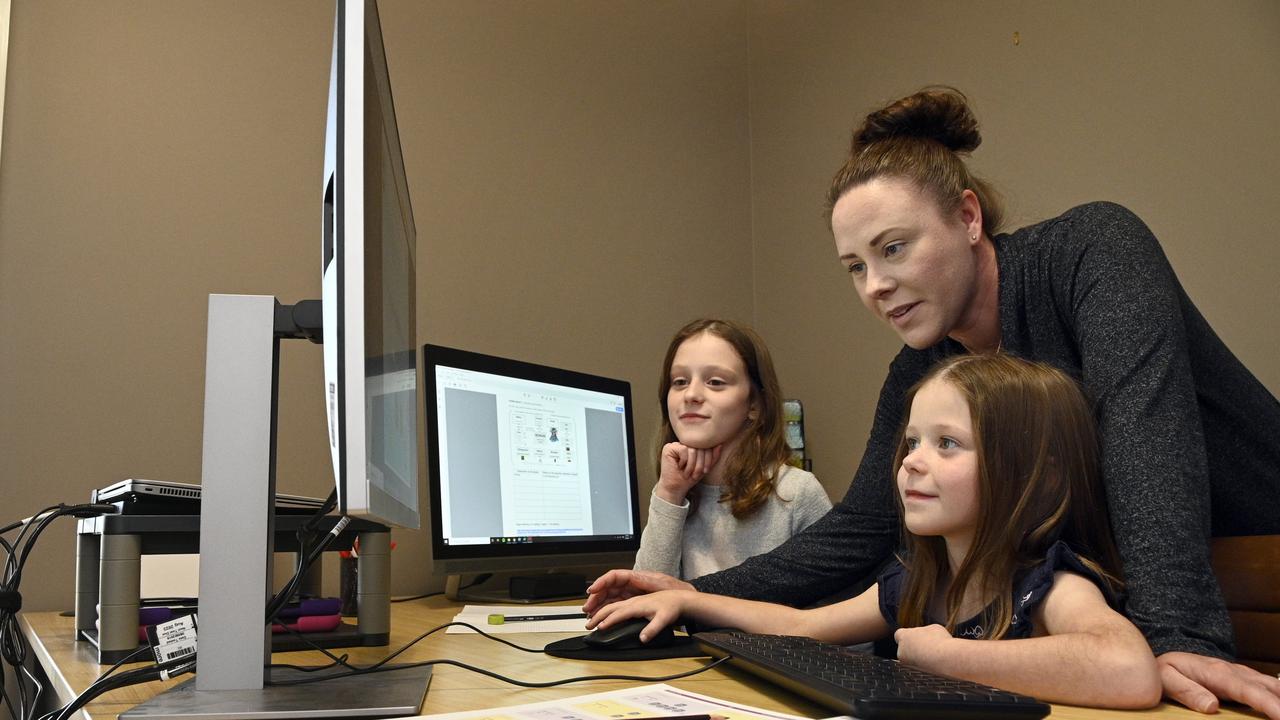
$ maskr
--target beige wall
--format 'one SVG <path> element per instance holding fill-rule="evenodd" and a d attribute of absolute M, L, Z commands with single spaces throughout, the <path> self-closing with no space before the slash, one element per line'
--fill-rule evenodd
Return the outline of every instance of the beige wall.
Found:
<path fill-rule="evenodd" d="M 199 482 L 206 300 L 209 292 L 272 293 L 287 302 L 319 295 L 319 198 L 332 20 L 331 2 L 19 2 L 15 4 L 0 199 L 0 512 L 6 523 L 54 502 L 87 500 L 90 489 L 127 476 Z M 639 442 L 646 448 L 654 422 L 657 367 L 670 334 L 693 315 L 716 314 L 751 320 L 746 13 L 740 2 L 570 4 L 417 2 L 383 2 L 383 23 L 419 240 L 419 339 L 632 380 Z M 331 481 L 323 415 L 320 348 L 293 341 L 282 352 L 278 482 L 283 491 L 322 495 Z M 74 550 L 69 522 L 45 535 L 22 583 L 28 608 L 70 607 Z M 398 532 L 393 593 L 425 592 L 430 566 L 422 533 Z M 651 486 L 652 465 L 645 456 L 640 471 Z"/>
<path fill-rule="evenodd" d="M 804 400 L 816 471 L 834 498 L 843 492 L 862 454 L 880 384 L 900 342 L 862 308 L 838 263 L 821 208 L 829 182 L 845 155 L 854 121 L 885 102 L 931 83 L 955 84 L 970 96 L 985 138 L 972 163 L 1006 195 L 1011 228 L 1055 215 L 1081 202 L 1104 199 L 1123 203 L 1143 217 L 1160 239 L 1189 294 L 1226 342 L 1274 393 L 1280 389 L 1280 357 L 1275 353 L 1280 296 L 1277 188 L 1280 184 L 1280 4 L 1272 2 L 879 2 L 785 2 L 758 0 L 751 5 L 752 204 L 757 326 L 773 346 L 787 392 Z"/>
<path fill-rule="evenodd" d="M 1130 205 L 1158 232 L 1190 293 L 1225 339 L 1274 391 L 1280 387 L 1280 362 L 1273 358 L 1276 245 L 1271 227 L 1280 150 L 1271 120 L 1280 108 L 1280 8 L 1269 2 L 1124 4 L 970 3 L 955 11 L 940 3 L 653 2 L 383 2 L 383 21 L 419 238 L 419 339 L 630 379 L 638 400 L 638 441 L 647 449 L 653 423 L 657 365 L 671 331 L 691 316 L 714 313 L 755 322 L 772 343 L 788 394 L 804 399 L 816 469 L 834 498 L 842 494 L 860 454 L 875 393 L 897 344 L 860 309 L 832 253 L 820 201 L 844 149 L 851 120 L 877 103 L 930 82 L 950 82 L 970 92 L 988 138 L 974 162 L 1007 192 L 1014 222 L 1048 216 L 1084 200 L 1107 198 Z M 205 299 L 209 292 L 275 293 L 285 301 L 317 296 L 317 212 L 331 23 L 327 2 L 21 2 L 14 4 L 0 184 L 0 523 L 128 476 L 199 481 Z M 284 491 L 322 495 L 328 482 L 318 348 L 294 342 L 283 350 L 279 477 Z M 71 529 L 67 524 L 44 537 L 23 584 L 30 608 L 68 608 L 72 583 Z M 422 592 L 431 582 L 422 534 L 397 531 L 395 593 Z M 640 464 L 646 490 L 653 480 L 647 456 Z"/>

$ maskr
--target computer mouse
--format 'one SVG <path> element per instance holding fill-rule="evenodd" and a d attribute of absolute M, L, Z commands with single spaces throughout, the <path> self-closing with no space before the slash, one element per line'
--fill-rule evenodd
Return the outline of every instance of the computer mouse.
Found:
<path fill-rule="evenodd" d="M 641 642 L 639 634 L 651 621 L 647 618 L 635 618 L 618 623 L 608 628 L 598 628 L 583 637 L 583 643 L 590 648 L 602 650 L 626 650 L 644 648 L 658 648 L 670 645 L 675 641 L 674 630 L 669 626 L 665 627 L 654 637 L 647 642 Z"/>

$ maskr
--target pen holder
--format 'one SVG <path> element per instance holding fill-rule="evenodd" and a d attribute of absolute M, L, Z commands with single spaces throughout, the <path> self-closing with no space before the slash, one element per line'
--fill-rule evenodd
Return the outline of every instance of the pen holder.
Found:
<path fill-rule="evenodd" d="M 340 613 L 344 616 L 356 616 L 358 612 L 357 594 L 358 584 L 358 557 L 340 557 L 339 575 L 341 608 Z"/>

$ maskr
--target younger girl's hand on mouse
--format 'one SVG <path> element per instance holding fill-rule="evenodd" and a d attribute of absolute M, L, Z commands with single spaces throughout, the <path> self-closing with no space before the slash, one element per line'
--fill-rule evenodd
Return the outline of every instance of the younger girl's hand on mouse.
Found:
<path fill-rule="evenodd" d="M 664 628 L 675 623 L 680 616 L 684 605 L 683 591 L 661 591 L 655 593 L 634 597 L 624 601 L 613 603 L 601 609 L 589 619 L 586 626 L 589 630 L 604 629 L 633 618 L 649 618 L 650 622 L 640 633 L 640 642 L 647 642 L 654 637 Z"/>
<path fill-rule="evenodd" d="M 655 491 L 659 498 L 673 505 L 683 505 L 688 492 L 707 475 L 720 458 L 721 447 L 702 449 L 689 447 L 679 442 L 671 442 L 664 446 L 661 456 L 660 476 Z"/>

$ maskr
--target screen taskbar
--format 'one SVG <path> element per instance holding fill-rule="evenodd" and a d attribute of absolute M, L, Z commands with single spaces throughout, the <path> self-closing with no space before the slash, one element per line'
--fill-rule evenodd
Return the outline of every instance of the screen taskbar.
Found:
<path fill-rule="evenodd" d="M 533 536 L 512 536 L 492 537 L 488 538 L 487 542 L 483 539 L 468 539 L 460 542 L 455 540 L 451 543 L 449 538 L 443 538 L 443 544 L 460 546 L 465 545 L 518 545 L 557 542 L 618 541 L 632 540 L 635 535 L 629 534 L 612 535 L 568 536 L 555 535 Z"/>

